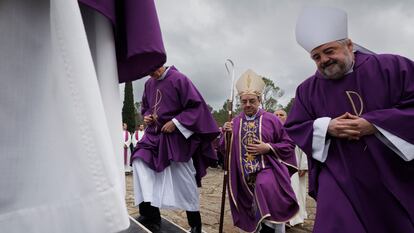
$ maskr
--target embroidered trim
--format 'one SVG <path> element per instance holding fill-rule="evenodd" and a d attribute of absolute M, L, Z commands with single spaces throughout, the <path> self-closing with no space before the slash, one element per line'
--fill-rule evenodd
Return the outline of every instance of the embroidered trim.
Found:
<path fill-rule="evenodd" d="M 360 116 L 362 114 L 364 107 L 362 98 L 357 92 L 353 91 L 345 91 L 349 100 L 350 100 L 353 110 L 355 115 Z M 356 106 L 351 96 L 351 94 L 356 95 L 358 98 L 360 102 L 361 108 L 359 112 L 357 111 Z"/>

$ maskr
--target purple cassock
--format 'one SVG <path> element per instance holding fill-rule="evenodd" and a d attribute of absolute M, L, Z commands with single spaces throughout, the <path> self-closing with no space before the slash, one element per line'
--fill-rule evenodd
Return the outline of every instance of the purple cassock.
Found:
<path fill-rule="evenodd" d="M 135 80 L 146 76 L 151 72 L 162 66 L 166 61 L 166 55 L 162 39 L 160 27 L 156 11 L 154 0 L 77 0 L 81 3 L 99 12 L 109 19 L 113 26 L 114 30 L 119 82 L 121 83 Z"/>
<path fill-rule="evenodd" d="M 341 79 L 333 80 L 324 78 L 319 72 L 305 81 L 298 87 L 294 103 L 285 126 L 290 136 L 309 157 L 309 194 L 317 200 L 317 211 L 314 229 L 316 233 L 327 232 L 378 233 L 387 232 L 410 233 L 414 232 L 414 161 L 406 162 L 379 139 L 380 135 L 372 135 L 364 136 L 358 140 L 352 140 L 330 137 L 330 144 L 327 158 L 324 164 L 312 158 L 313 124 L 316 119 L 322 117 L 335 118 L 347 112 L 361 116 L 371 123 L 414 145 L 414 63 L 406 58 L 394 55 L 369 55 L 357 52 L 353 71 Z"/>
<path fill-rule="evenodd" d="M 172 161 L 177 162 L 188 162 L 192 157 L 196 173 L 196 180 L 198 185 L 201 186 L 201 179 L 206 173 L 207 167 L 214 164 L 217 159 L 216 154 L 212 147 L 212 142 L 219 134 L 219 130 L 213 118 L 207 105 L 199 92 L 189 79 L 172 66 L 168 71 L 164 79 L 158 80 L 151 78 L 145 83 L 145 88 L 142 100 L 142 116 L 153 115 L 156 119 L 156 123 L 148 125 L 143 137 L 138 143 L 133 153 L 132 160 L 138 158 L 142 159 L 150 168 L 158 172 L 163 171 Z M 177 128 L 171 133 L 161 133 L 162 126 L 174 118 L 183 126 L 194 133 L 187 140 Z"/>
<path fill-rule="evenodd" d="M 229 199 L 234 225 L 247 232 L 254 232 L 259 226 L 262 221 L 266 219 L 275 223 L 280 223 L 288 221 L 297 213 L 299 209 L 294 192 L 290 183 L 290 175 L 297 171 L 296 162 L 294 151 L 295 146 L 283 128 L 278 118 L 272 114 L 260 109 L 257 113 L 254 120 L 247 120 L 245 114 L 242 113 L 233 119 L 233 132 L 230 144 L 231 146 L 231 152 L 229 160 L 229 174 L 230 178 L 228 183 Z M 254 143 L 255 138 L 269 144 L 272 149 L 268 154 L 260 155 L 255 155 L 249 154 L 246 150 L 246 145 Z M 225 144 L 225 139 L 222 139 L 220 145 L 221 150 L 224 150 Z"/>

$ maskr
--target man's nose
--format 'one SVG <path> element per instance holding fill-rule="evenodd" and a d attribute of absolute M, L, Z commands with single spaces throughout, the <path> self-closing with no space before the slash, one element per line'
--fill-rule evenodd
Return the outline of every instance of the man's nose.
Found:
<path fill-rule="evenodd" d="M 329 57 L 325 55 L 321 55 L 320 60 L 321 63 L 324 64 L 330 60 L 330 58 Z"/>

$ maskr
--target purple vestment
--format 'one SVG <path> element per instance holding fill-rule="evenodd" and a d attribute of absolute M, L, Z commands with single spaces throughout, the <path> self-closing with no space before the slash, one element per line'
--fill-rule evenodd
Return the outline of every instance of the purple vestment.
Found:
<path fill-rule="evenodd" d="M 414 161 L 406 162 L 383 143 L 374 135 L 363 136 L 360 140 L 352 140 L 330 137 L 331 141 L 326 162 L 322 163 L 312 158 L 312 146 L 313 124 L 316 118 L 327 117 L 335 118 L 347 112 L 363 117 L 371 123 L 414 145 L 414 63 L 406 58 L 394 55 L 368 55 L 356 51 L 356 58 L 353 72 L 340 79 L 334 80 L 325 78 L 318 72 L 313 76 L 306 80 L 298 87 L 294 103 L 285 126 L 290 136 L 309 157 L 309 194 L 317 200 L 317 213 L 313 232 L 339 233 L 343 232 L 368 233 L 372 232 L 379 233 L 384 232 L 414 233 Z"/>
<path fill-rule="evenodd" d="M 118 67 L 118 75 L 120 83 L 135 80 L 146 76 L 151 72 L 162 66 L 166 60 L 166 55 L 162 39 L 160 28 L 154 2 L 154 0 L 77 0 L 81 3 L 101 13 L 112 22 L 114 29 L 116 51 Z"/>
<path fill-rule="evenodd" d="M 248 232 L 252 232 L 256 230 L 259 225 L 264 219 L 278 223 L 287 221 L 295 215 L 299 209 L 293 190 L 290 183 L 290 175 L 297 171 L 296 164 L 296 159 L 294 153 L 294 145 L 292 141 L 288 136 L 277 117 L 272 114 L 260 109 L 256 115 L 255 120 L 246 120 L 246 116 L 242 113 L 233 119 L 233 131 L 231 145 L 231 154 L 229 160 L 229 199 L 234 225 Z M 245 145 L 253 142 L 256 138 L 270 145 L 272 149 L 268 154 L 260 155 L 252 155 L 246 152 Z M 221 149 L 224 148 L 225 140 L 221 140 Z"/>
<path fill-rule="evenodd" d="M 212 147 L 212 142 L 219 134 L 219 130 L 203 98 L 191 81 L 174 67 L 171 67 L 163 80 L 157 80 L 151 77 L 145 84 L 145 88 L 142 101 L 142 116 L 151 115 L 156 116 L 156 122 L 148 126 L 143 137 L 138 143 L 133 154 L 132 159 L 140 158 L 147 163 L 150 168 L 158 172 L 162 171 L 169 165 L 171 161 L 178 162 L 188 162 L 192 157 L 195 169 L 197 170 L 196 179 L 199 186 L 202 177 L 206 174 L 206 170 L 209 165 L 213 165 L 218 158 Z M 177 128 L 171 133 L 161 133 L 162 126 L 174 118 L 183 126 L 194 133 L 187 140 Z"/>

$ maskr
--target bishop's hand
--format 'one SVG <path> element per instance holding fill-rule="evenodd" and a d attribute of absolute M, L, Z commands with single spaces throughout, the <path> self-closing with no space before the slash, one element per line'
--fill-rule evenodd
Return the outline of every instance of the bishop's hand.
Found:
<path fill-rule="evenodd" d="M 176 127 L 173 121 L 171 120 L 166 123 L 164 125 L 161 129 L 161 132 L 166 133 L 170 133 L 174 131 Z"/>
<path fill-rule="evenodd" d="M 307 171 L 308 170 L 299 170 L 298 172 L 298 176 L 301 177 L 305 175 Z"/>
<path fill-rule="evenodd" d="M 347 120 L 345 124 L 347 124 L 355 130 L 360 132 L 359 135 L 359 137 L 366 136 L 364 135 L 369 135 L 373 134 L 377 132 L 377 129 L 369 122 L 363 118 L 355 115 L 349 114 L 349 118 Z"/>
<path fill-rule="evenodd" d="M 347 111 L 346 113 L 338 117 L 333 119 L 329 122 L 328 129 L 328 134 L 334 137 L 348 139 L 354 139 L 358 140 L 360 132 L 354 129 L 353 125 L 349 125 L 346 121 L 350 114 Z"/>
<path fill-rule="evenodd" d="M 262 154 L 267 154 L 270 150 L 270 149 L 269 145 L 255 138 L 254 143 L 250 144 L 249 143 L 246 147 L 247 152 L 248 152 L 255 155 Z"/>
<path fill-rule="evenodd" d="M 328 126 L 328 134 L 334 137 L 342 138 L 352 140 L 359 140 L 363 136 L 367 135 L 374 134 L 377 130 L 373 125 L 363 118 L 349 113 L 346 113 L 338 117 L 331 120 Z"/>
<path fill-rule="evenodd" d="M 144 123 L 148 125 L 149 125 L 153 123 L 154 123 L 154 117 L 151 115 L 147 115 L 145 116 L 144 117 Z"/>
<path fill-rule="evenodd" d="M 225 122 L 223 126 L 223 130 L 226 132 L 232 132 L 233 122 Z"/>

